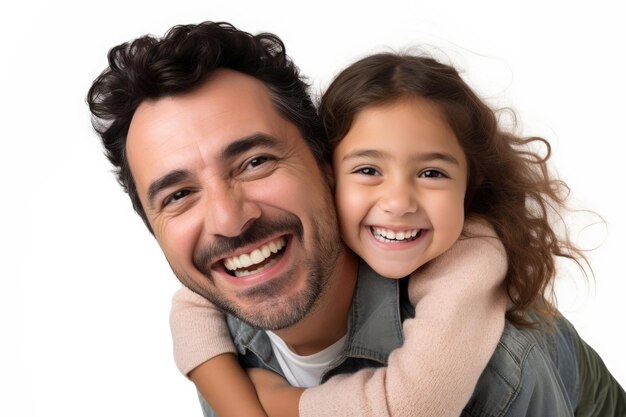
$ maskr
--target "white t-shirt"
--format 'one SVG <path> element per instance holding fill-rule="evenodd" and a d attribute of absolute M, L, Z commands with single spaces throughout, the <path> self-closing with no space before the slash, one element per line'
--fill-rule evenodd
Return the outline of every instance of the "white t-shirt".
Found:
<path fill-rule="evenodd" d="M 277 335 L 270 331 L 267 331 L 272 347 L 274 353 L 288 381 L 292 386 L 305 388 L 317 386 L 320 384 L 321 375 L 328 365 L 339 356 L 343 349 L 346 341 L 346 335 L 333 344 L 321 351 L 311 355 L 301 356 L 291 351 L 285 342 Z"/>

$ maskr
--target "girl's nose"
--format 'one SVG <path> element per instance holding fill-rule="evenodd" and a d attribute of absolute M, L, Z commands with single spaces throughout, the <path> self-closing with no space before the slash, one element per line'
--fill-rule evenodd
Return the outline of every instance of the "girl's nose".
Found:
<path fill-rule="evenodd" d="M 401 216 L 416 212 L 419 208 L 414 187 L 406 181 L 399 183 L 391 184 L 384 190 L 384 194 L 380 200 L 380 205 L 383 211 L 397 216 Z"/>

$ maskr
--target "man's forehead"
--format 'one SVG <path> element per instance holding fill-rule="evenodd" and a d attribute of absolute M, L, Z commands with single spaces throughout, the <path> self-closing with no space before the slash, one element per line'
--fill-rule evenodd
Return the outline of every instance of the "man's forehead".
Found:
<path fill-rule="evenodd" d="M 205 162 L 218 156 L 232 142 L 255 133 L 260 133 L 280 139 L 285 139 L 289 137 L 300 136 L 297 127 L 280 115 L 272 103 L 268 88 L 260 81 L 250 76 L 231 70 L 218 70 L 198 88 L 183 94 L 144 102 L 137 108 L 129 129 L 127 144 L 128 160 L 139 189 L 146 187 L 145 182 L 170 170 L 179 169 L 191 160 L 189 156 L 194 152 Z"/>
<path fill-rule="evenodd" d="M 195 107 L 200 107 L 207 117 L 223 114 L 233 110 L 238 113 L 262 116 L 271 116 L 274 112 L 268 89 L 260 80 L 236 71 L 225 69 L 220 69 L 211 74 L 201 85 L 190 91 L 157 99 L 148 99 L 140 103 L 133 116 L 129 130 L 129 137 L 134 127 L 139 123 L 144 123 L 143 128 L 149 128 L 145 124 L 157 123 L 163 117 L 175 118 L 196 117 Z"/>
<path fill-rule="evenodd" d="M 231 137 L 244 136 L 256 131 L 272 130 L 282 121 L 271 101 L 267 87 L 260 81 L 254 78 L 232 70 L 218 70 L 196 89 L 185 93 L 142 102 L 137 108 L 129 126 L 127 146 L 130 161 L 134 148 L 140 147 L 144 151 L 164 145 L 170 146 L 183 145 L 192 138 L 209 140 L 218 143 Z"/>

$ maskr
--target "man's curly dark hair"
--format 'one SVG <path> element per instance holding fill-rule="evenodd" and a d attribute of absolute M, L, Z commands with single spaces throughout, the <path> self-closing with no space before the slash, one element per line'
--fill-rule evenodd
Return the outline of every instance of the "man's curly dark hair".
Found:
<path fill-rule="evenodd" d="M 118 182 L 129 195 L 135 210 L 142 218 L 150 231 L 151 229 L 136 191 L 136 187 L 127 161 L 126 148 L 127 133 L 135 111 L 144 100 L 155 99 L 189 92 L 199 87 L 217 69 L 231 69 L 257 78 L 269 88 L 271 100 L 281 115 L 298 127 L 319 163 L 328 161 L 329 149 L 325 134 L 308 92 L 308 84 L 286 53 L 283 42 L 276 36 L 270 33 L 252 34 L 239 30 L 229 23 L 221 22 L 204 22 L 199 24 L 179 25 L 172 28 L 161 38 L 149 35 L 113 47 L 108 54 L 108 67 L 96 78 L 87 95 L 87 100 L 92 116 L 92 124 L 102 140 L 106 155 L 114 166 Z"/>

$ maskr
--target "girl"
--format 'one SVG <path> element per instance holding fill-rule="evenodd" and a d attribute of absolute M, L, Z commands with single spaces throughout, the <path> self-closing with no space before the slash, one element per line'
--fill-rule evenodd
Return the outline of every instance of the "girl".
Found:
<path fill-rule="evenodd" d="M 300 415 L 324 415 L 324 405 L 341 403 L 341 415 L 407 415 L 459 415 L 499 337 L 504 303 L 495 290 L 504 256 L 497 254 L 502 242 L 509 262 L 504 281 L 509 304 L 506 314 L 508 321 L 521 327 L 547 323 L 558 314 L 550 298 L 557 257 L 584 262 L 584 256 L 568 239 L 559 237 L 551 226 L 553 207 L 563 207 L 565 184 L 549 177 L 547 167 L 551 147 L 541 138 L 523 139 L 499 129 L 495 115 L 468 87 L 453 68 L 426 57 L 378 54 L 354 63 L 335 79 L 321 101 L 320 112 L 332 146 L 337 210 L 343 237 L 347 245 L 380 275 L 397 279 L 411 274 L 409 295 L 417 316 L 404 322 L 405 344 L 390 356 L 388 369 L 362 370 L 350 376 L 331 379 L 320 387 L 307 389 L 286 387 L 264 371 L 250 372 L 268 415 L 297 415 L 299 400 Z M 172 325 L 177 362 L 219 414 L 225 409 L 235 415 L 263 415 L 245 378 L 227 386 L 227 392 L 241 386 L 231 398 L 221 397 L 219 382 L 232 373 L 242 376 L 233 355 L 214 355 L 234 350 L 226 345 L 227 329 L 204 300 L 183 289 L 173 298 Z M 604 368 L 598 379 L 607 381 L 622 402 L 623 392 Z M 530 141 L 546 145 L 547 154 L 543 157 L 527 148 Z M 490 239 L 490 229 L 483 224 L 486 219 L 493 227 L 499 240 Z M 458 338 L 452 337 L 442 329 L 459 331 Z M 436 373 L 419 367 L 419 363 L 433 366 Z M 248 408 L 235 410 L 230 399 Z M 385 377 L 380 389 L 370 388 Z M 491 273 L 484 265 L 494 264 Z M 473 339 L 466 334 L 481 335 Z"/>

